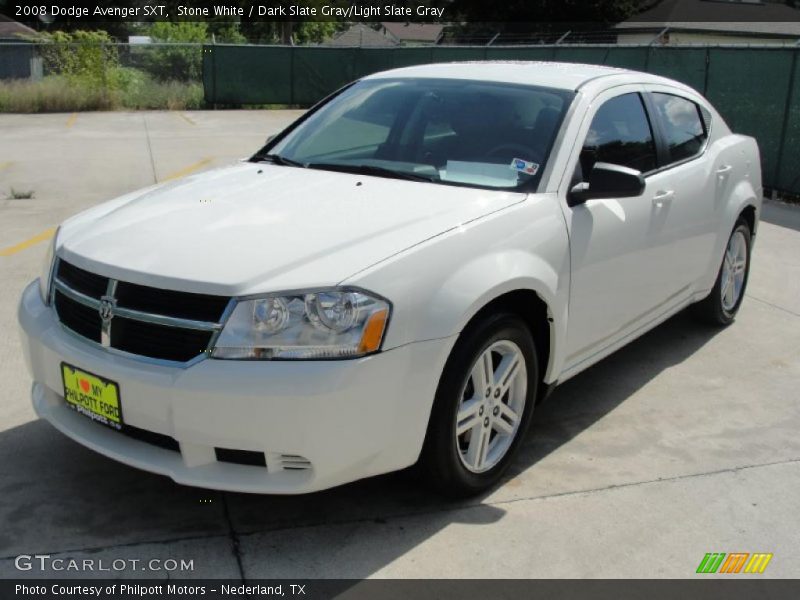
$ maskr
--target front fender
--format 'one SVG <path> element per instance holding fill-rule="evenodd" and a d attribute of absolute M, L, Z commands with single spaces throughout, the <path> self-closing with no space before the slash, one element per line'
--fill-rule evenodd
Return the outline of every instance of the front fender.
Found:
<path fill-rule="evenodd" d="M 446 280 L 433 298 L 432 306 L 443 312 L 433 318 L 440 323 L 450 322 L 449 327 L 458 332 L 462 331 L 481 309 L 496 299 L 508 293 L 521 290 L 534 292 L 547 305 L 550 333 L 549 364 L 544 376 L 545 381 L 552 381 L 556 377 L 554 358 L 559 356 L 560 343 L 566 336 L 567 304 L 560 296 L 559 289 L 560 273 L 540 256 L 518 250 L 510 251 L 483 256 L 465 265 Z M 473 299 L 460 310 L 460 318 L 457 323 L 445 317 L 447 307 L 464 305 L 466 299 Z"/>
<path fill-rule="evenodd" d="M 561 342 L 565 339 L 569 282 L 569 251 L 565 224 L 554 196 L 534 196 L 523 202 L 441 235 L 389 259 L 350 279 L 346 283 L 372 290 L 390 299 L 394 308 L 384 344 L 385 349 L 425 340 L 451 337 L 459 333 L 476 313 L 497 297 L 516 290 L 532 290 L 546 303 L 551 321 L 551 343 L 550 360 L 544 379 L 549 382 L 556 377 L 561 363 Z"/>

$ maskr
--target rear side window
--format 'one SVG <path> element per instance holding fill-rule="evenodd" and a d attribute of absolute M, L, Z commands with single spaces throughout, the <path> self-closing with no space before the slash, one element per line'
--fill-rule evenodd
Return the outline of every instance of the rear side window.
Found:
<path fill-rule="evenodd" d="M 605 162 L 629 167 L 645 173 L 656 168 L 656 150 L 651 127 L 639 93 L 629 93 L 610 99 L 601 106 L 595 115 L 586 138 L 580 157 L 580 164 L 584 177 L 590 172 L 595 162 Z"/>
<path fill-rule="evenodd" d="M 674 163 L 694 156 L 700 153 L 707 137 L 707 126 L 704 121 L 700 107 L 693 102 L 679 96 L 663 93 L 653 93 L 652 97 L 659 122 L 664 133 L 665 140 L 668 146 L 669 162 Z"/>

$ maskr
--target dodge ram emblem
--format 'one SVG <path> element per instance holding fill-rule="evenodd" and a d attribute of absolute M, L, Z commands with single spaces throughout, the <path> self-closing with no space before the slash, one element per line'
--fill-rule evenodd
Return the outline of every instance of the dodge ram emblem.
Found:
<path fill-rule="evenodd" d="M 114 309 L 116 305 L 116 299 L 112 297 L 108 296 L 102 296 L 100 300 L 99 313 L 101 319 L 105 322 L 110 321 L 114 313 Z"/>

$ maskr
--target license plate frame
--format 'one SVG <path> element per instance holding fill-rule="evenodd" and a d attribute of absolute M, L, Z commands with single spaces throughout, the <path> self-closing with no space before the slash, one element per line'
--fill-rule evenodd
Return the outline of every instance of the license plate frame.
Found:
<path fill-rule="evenodd" d="M 119 384 L 106 378 L 64 362 L 60 366 L 65 402 L 70 409 L 98 423 L 117 431 L 122 431 L 125 425 L 122 412 L 120 388 Z"/>

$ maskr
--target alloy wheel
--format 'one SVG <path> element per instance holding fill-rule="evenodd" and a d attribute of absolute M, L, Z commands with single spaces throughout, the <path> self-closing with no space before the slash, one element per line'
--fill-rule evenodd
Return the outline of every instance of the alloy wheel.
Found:
<path fill-rule="evenodd" d="M 517 434 L 525 407 L 527 388 L 527 371 L 524 355 L 516 344 L 508 340 L 499 340 L 484 350 L 472 366 L 462 389 L 456 419 L 455 438 L 458 454 L 464 467 L 474 473 L 485 472 L 499 463 L 508 451 Z"/>
<path fill-rule="evenodd" d="M 746 273 L 747 261 L 747 244 L 744 234 L 737 229 L 731 237 L 725 253 L 722 272 L 722 282 L 720 288 L 722 306 L 725 311 L 730 312 L 735 308 L 740 298 L 743 288 Z"/>

